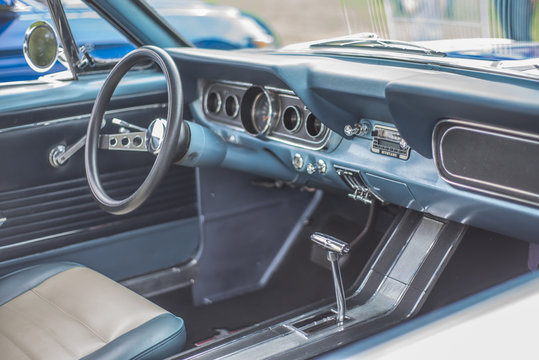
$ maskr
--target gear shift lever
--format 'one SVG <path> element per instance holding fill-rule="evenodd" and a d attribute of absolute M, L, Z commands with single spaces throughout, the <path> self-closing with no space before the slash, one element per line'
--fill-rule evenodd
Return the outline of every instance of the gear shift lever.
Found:
<path fill-rule="evenodd" d="M 350 246 L 346 243 L 336 238 L 322 233 L 317 232 L 311 235 L 311 240 L 318 245 L 327 250 L 327 259 L 330 261 L 333 275 L 337 307 L 337 322 L 339 325 L 344 322 L 346 309 L 346 302 L 339 262 L 339 257 L 346 254 L 350 251 Z"/>

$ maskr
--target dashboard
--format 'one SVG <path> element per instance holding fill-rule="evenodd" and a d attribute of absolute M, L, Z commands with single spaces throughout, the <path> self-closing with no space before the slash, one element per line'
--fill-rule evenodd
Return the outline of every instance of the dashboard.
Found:
<path fill-rule="evenodd" d="M 537 137 L 539 105 L 539 87 L 531 80 L 481 74 L 468 70 L 445 69 L 387 60 L 301 54 L 246 52 L 219 52 L 197 49 L 170 49 L 180 70 L 191 122 L 211 131 L 224 155 L 218 161 L 219 165 L 299 185 L 344 192 L 345 196 L 368 203 L 376 199 L 529 241 L 535 241 L 539 221 L 538 184 L 539 169 L 534 157 L 539 156 Z M 442 124 L 453 124 L 476 131 L 450 131 L 452 141 L 441 142 L 446 155 L 453 157 L 452 163 L 441 161 L 437 137 Z M 485 167 L 490 170 L 474 172 L 481 178 L 466 184 L 456 181 L 443 171 L 459 169 L 463 167 Z M 493 128 L 497 138 L 481 139 L 473 134 L 485 127 Z M 524 186 L 525 198 L 518 191 L 498 191 L 513 184 Z M 486 176 L 500 182 L 483 190 L 480 185 Z M 500 164 L 510 162 L 511 156 L 522 160 L 515 166 L 501 169 Z M 521 137 L 526 141 L 527 147 L 519 147 Z M 519 166 L 527 163 L 526 172 L 519 171 Z M 512 143 L 497 142 L 496 139 L 510 139 Z"/>
<path fill-rule="evenodd" d="M 366 203 L 375 199 L 536 243 L 539 220 L 539 162 L 539 88 L 537 81 L 460 69 L 452 69 L 378 59 L 275 52 L 217 51 L 190 48 L 167 49 L 179 68 L 183 85 L 184 116 L 192 131 L 191 153 L 180 163 L 189 166 L 221 166 L 292 184 L 338 192 Z M 6 113 L 16 114 L 22 104 L 31 104 L 37 111 L 28 113 L 28 118 L 12 115 L 4 119 L 5 127 L 35 122 L 35 115 L 50 120 L 63 117 L 70 108 L 62 105 L 88 100 L 83 110 L 89 113 L 102 81 L 102 75 L 81 76 L 78 82 L 42 84 L 23 94 L 6 89 L 3 93 L 2 106 Z M 163 104 L 166 100 L 166 87 L 161 74 L 150 68 L 129 73 L 118 89 L 118 97 L 110 104 L 121 108 L 125 103 Z M 41 112 L 41 107 L 57 104 L 55 111 Z M 55 86 L 55 92 L 46 90 Z"/>

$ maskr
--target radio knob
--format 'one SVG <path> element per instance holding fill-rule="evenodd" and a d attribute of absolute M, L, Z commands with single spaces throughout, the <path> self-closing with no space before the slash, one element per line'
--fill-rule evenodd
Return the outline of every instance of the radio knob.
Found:
<path fill-rule="evenodd" d="M 399 143 L 401 149 L 406 149 L 408 146 L 407 142 L 403 139 L 401 139 Z"/>

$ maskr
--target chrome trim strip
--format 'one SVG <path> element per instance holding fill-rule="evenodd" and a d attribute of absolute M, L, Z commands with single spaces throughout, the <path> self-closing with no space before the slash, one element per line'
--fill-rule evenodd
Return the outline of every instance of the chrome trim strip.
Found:
<path fill-rule="evenodd" d="M 485 62 L 480 66 L 475 66 L 462 63 L 461 64 L 451 63 L 454 59 L 439 57 L 435 58 L 430 56 L 405 54 L 401 52 L 386 52 L 384 54 L 377 50 L 370 53 L 367 51 L 362 52 L 358 49 L 351 49 L 347 51 L 341 48 L 339 51 L 323 50 L 319 50 L 311 52 L 314 54 L 342 56 L 356 58 L 363 58 L 371 60 L 384 60 L 397 61 L 403 63 L 428 64 L 441 66 L 450 69 L 455 69 L 463 71 L 471 71 L 475 73 L 479 72 L 488 74 L 501 75 L 530 80 L 534 80 L 538 77 L 529 73 L 525 74 L 520 71 L 496 67 L 498 61 Z M 306 54 L 302 49 L 297 53 Z M 289 53 L 295 53 L 289 50 Z"/>
<path fill-rule="evenodd" d="M 316 151 L 324 149 L 328 143 L 330 138 L 331 133 L 333 132 L 331 130 L 327 132 L 327 134 L 326 141 L 318 146 L 317 147 L 300 144 L 290 141 L 272 136 L 268 136 L 267 138 L 273 140 L 289 145 L 300 148 L 310 150 L 316 150 Z"/>
<path fill-rule="evenodd" d="M 254 85 L 251 83 L 235 81 L 225 80 L 220 80 L 214 83 L 222 83 L 228 85 L 235 85 L 235 86 L 248 88 Z"/>
<path fill-rule="evenodd" d="M 279 93 L 279 97 L 282 97 L 294 99 L 301 101 L 301 99 L 296 95 L 295 94 L 295 93 L 290 94 L 284 93 Z"/>
<path fill-rule="evenodd" d="M 89 118 L 91 114 L 85 114 L 69 117 L 61 118 L 53 120 L 43 121 L 29 124 L 21 125 L 0 129 L 0 134 L 13 131 L 16 131 L 33 128 L 52 125 L 65 122 L 78 120 L 82 120 L 86 118 Z M 164 102 L 159 104 L 143 105 L 126 108 L 111 110 L 105 112 L 105 116 L 110 115 L 127 112 L 143 110 L 155 108 L 163 108 L 167 106 Z"/>
<path fill-rule="evenodd" d="M 330 129 L 326 134 L 325 141 L 317 147 L 300 144 L 270 135 L 266 137 L 267 139 L 274 140 L 281 143 L 298 148 L 309 150 L 314 150 L 316 151 L 324 149 L 329 142 L 331 133 L 333 133 Z M 240 132 L 240 133 L 252 136 L 251 134 L 247 133 L 243 127 L 235 124 L 231 124 L 227 122 L 220 121 L 210 123 L 215 126 L 221 126 L 226 129 Z M 280 136 L 286 136 L 286 134 L 279 133 Z M 305 142 L 312 142 L 306 139 L 305 139 Z M 317 142 L 312 144 L 318 144 Z"/>
<path fill-rule="evenodd" d="M 219 80 L 214 82 L 217 84 L 220 83 L 228 85 L 235 85 L 235 86 L 248 88 L 256 85 L 256 84 L 245 82 L 234 81 L 228 80 Z M 268 86 L 262 86 L 268 90 L 279 93 L 284 94 L 291 95 L 297 97 L 293 91 L 288 89 L 284 89 L 276 87 Z"/>
<path fill-rule="evenodd" d="M 433 157 L 440 177 L 446 182 L 452 185 L 475 191 L 537 206 L 539 203 L 530 200 L 496 192 L 497 191 L 478 188 L 472 185 L 462 184 L 453 180 L 448 179 L 440 170 L 441 169 L 447 173 L 457 178 L 469 181 L 473 183 L 480 184 L 520 194 L 539 198 L 539 194 L 521 190 L 515 188 L 478 179 L 471 178 L 454 174 L 445 167 L 443 155 L 442 144 L 445 137 L 452 130 L 458 129 L 512 139 L 522 141 L 539 144 L 539 135 L 520 131 L 511 130 L 499 127 L 460 120 L 452 119 L 445 119 L 438 122 L 433 130 L 432 141 L 432 147 Z M 456 124 L 445 130 L 440 138 L 440 143 L 437 142 L 437 136 L 440 127 L 447 124 L 451 125 Z M 503 133 L 512 134 L 507 135 Z"/>
<path fill-rule="evenodd" d="M 518 136 L 530 137 L 538 140 L 539 142 L 539 134 L 537 134 L 516 130 L 509 129 L 497 126 L 483 124 L 470 121 L 454 119 L 443 119 L 437 123 L 434 130 L 439 126 L 446 123 L 457 124 L 470 127 L 481 128 L 488 130 L 497 131 L 503 133 L 507 133 Z"/>
<path fill-rule="evenodd" d="M 8 249 L 15 248 L 22 246 L 39 242 L 44 241 L 58 237 L 76 234 L 76 233 L 80 233 L 89 230 L 89 228 L 83 228 L 85 229 L 80 229 L 49 235 L 24 241 L 2 246 L 0 246 L 0 250 L 4 250 Z"/>
<path fill-rule="evenodd" d="M 271 91 L 276 92 L 282 94 L 295 96 L 297 97 L 293 91 L 291 90 L 274 87 L 270 86 L 266 86 L 265 88 Z"/>

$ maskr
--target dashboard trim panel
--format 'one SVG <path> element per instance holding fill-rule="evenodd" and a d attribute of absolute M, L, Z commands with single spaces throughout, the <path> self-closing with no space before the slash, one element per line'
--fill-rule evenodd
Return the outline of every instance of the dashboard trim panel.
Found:
<path fill-rule="evenodd" d="M 247 131 L 238 120 L 241 116 L 236 115 L 235 117 L 223 116 L 209 112 L 206 104 L 208 95 L 216 86 L 223 85 L 228 86 L 233 90 L 245 93 L 249 89 L 255 86 L 260 87 L 266 92 L 270 91 L 274 93 L 277 98 L 288 98 L 296 100 L 303 103 L 299 97 L 294 92 L 290 90 L 269 86 L 256 85 L 251 83 L 230 81 L 226 80 L 204 80 L 201 101 L 204 115 L 211 123 L 216 122 L 232 128 L 246 134 L 260 137 L 260 135 L 254 135 Z M 297 134 L 302 127 L 304 128 L 306 123 L 306 116 L 302 116 L 302 122 L 294 132 L 277 130 L 278 124 L 282 122 L 283 109 L 279 109 L 276 121 L 272 126 L 272 129 L 263 132 L 262 137 L 289 145 L 308 150 L 321 150 L 327 147 L 333 132 L 326 125 L 322 123 L 322 132 L 324 135 L 317 140 L 309 135 L 309 138 L 299 137 Z M 240 105 L 242 101 L 241 96 L 236 94 L 240 100 Z M 305 107 L 309 114 L 312 113 Z M 220 113 L 223 110 L 221 105 Z"/>
<path fill-rule="evenodd" d="M 445 119 L 436 124 L 433 133 L 432 141 L 434 160 L 440 176 L 446 182 L 454 186 L 484 193 L 490 195 L 501 197 L 514 201 L 523 202 L 530 205 L 539 206 L 539 194 L 514 187 L 496 183 L 455 173 L 448 169 L 445 162 L 443 144 L 444 140 L 450 132 L 458 130 L 493 136 L 511 140 L 539 145 L 539 136 L 531 133 L 511 130 L 494 126 L 480 124 L 468 121 L 449 119 Z"/>

